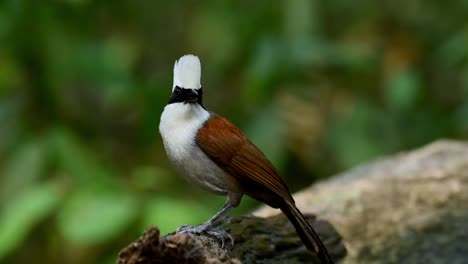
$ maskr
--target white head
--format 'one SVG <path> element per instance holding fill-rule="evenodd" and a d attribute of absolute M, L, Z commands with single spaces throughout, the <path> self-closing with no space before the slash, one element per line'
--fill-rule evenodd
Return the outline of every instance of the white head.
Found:
<path fill-rule="evenodd" d="M 202 99 L 203 90 L 200 83 L 201 69 L 200 60 L 195 55 L 185 55 L 175 62 L 174 71 L 174 82 L 171 96 L 162 114 L 159 128 L 165 145 L 168 152 L 175 153 L 177 148 L 171 145 L 175 142 L 177 146 L 184 145 L 180 142 L 187 140 L 187 142 L 193 143 L 196 132 L 199 128 L 209 117 L 210 113 L 203 108 Z"/>
<path fill-rule="evenodd" d="M 178 103 L 189 104 L 197 105 L 202 106 L 202 95 L 203 91 L 200 83 L 201 75 L 201 66 L 200 61 L 197 56 L 191 55 L 183 55 L 179 60 L 175 62 L 174 69 L 174 80 L 173 84 L 172 93 L 168 104 Z"/>
<path fill-rule="evenodd" d="M 199 59 L 197 56 L 189 54 L 182 56 L 179 60 L 175 62 L 174 69 L 174 73 L 173 92 L 176 86 L 181 88 L 188 89 L 200 89 L 201 87 L 200 78 L 201 80 L 201 64 Z"/>

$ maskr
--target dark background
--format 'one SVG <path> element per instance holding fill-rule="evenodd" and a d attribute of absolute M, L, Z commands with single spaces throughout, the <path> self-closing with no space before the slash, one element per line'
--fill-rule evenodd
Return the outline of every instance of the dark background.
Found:
<path fill-rule="evenodd" d="M 466 139 L 468 135 L 468 1 L 324 1 L 293 0 L 273 1 L 126 1 L 58 0 L 52 1 L 2 0 L 0 8 L 0 263 L 113 263 L 118 250 L 134 239 L 150 224 L 158 225 L 164 234 L 185 223 L 197 224 L 205 221 L 223 205 L 224 198 L 205 193 L 187 184 L 169 167 L 158 131 L 159 117 L 171 93 L 173 62 L 184 54 L 193 53 L 201 57 L 205 107 L 232 120 L 261 148 L 281 172 L 293 191 L 367 160 L 419 146 L 440 138 Z M 234 213 L 246 213 L 258 204 L 245 198 L 244 203 Z"/>

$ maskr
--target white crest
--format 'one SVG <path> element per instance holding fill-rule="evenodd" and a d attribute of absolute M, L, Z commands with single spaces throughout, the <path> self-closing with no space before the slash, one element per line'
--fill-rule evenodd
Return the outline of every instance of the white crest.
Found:
<path fill-rule="evenodd" d="M 173 90 L 177 86 L 188 89 L 198 89 L 202 87 L 200 82 L 201 76 L 201 64 L 199 59 L 197 56 L 189 54 L 182 56 L 179 60 L 175 62 L 174 69 L 174 77 Z"/>

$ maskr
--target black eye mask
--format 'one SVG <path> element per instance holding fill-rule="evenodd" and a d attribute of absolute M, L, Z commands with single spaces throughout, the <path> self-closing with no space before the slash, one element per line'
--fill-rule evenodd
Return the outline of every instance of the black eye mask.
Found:
<path fill-rule="evenodd" d="M 203 106 L 202 101 L 202 95 L 203 93 L 202 88 L 198 89 L 190 89 L 182 88 L 178 86 L 176 86 L 170 97 L 169 102 L 168 104 L 181 102 L 184 103 L 197 103 L 201 106 Z"/>

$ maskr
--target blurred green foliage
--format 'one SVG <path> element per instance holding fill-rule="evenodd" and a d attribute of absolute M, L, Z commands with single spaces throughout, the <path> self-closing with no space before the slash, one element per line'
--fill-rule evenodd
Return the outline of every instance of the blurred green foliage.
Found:
<path fill-rule="evenodd" d="M 192 53 L 200 55 L 203 65 L 203 85 L 206 90 L 205 104 L 210 109 L 226 116 L 243 129 L 277 166 L 293 190 L 372 158 L 421 145 L 442 137 L 466 138 L 468 132 L 468 1 L 314 1 L 304 0 L 264 1 L 121 1 L 63 0 L 47 1 L 3 0 L 0 7 L 0 263 L 112 263 L 118 250 L 132 240 L 150 224 L 156 224 L 165 232 L 173 231 L 178 225 L 199 223 L 207 219 L 222 206 L 224 199 L 195 189 L 177 177 L 168 164 L 157 129 L 160 115 L 171 91 L 173 62 L 183 54 Z M 245 212 L 257 204 L 246 198 L 238 213 Z"/>

